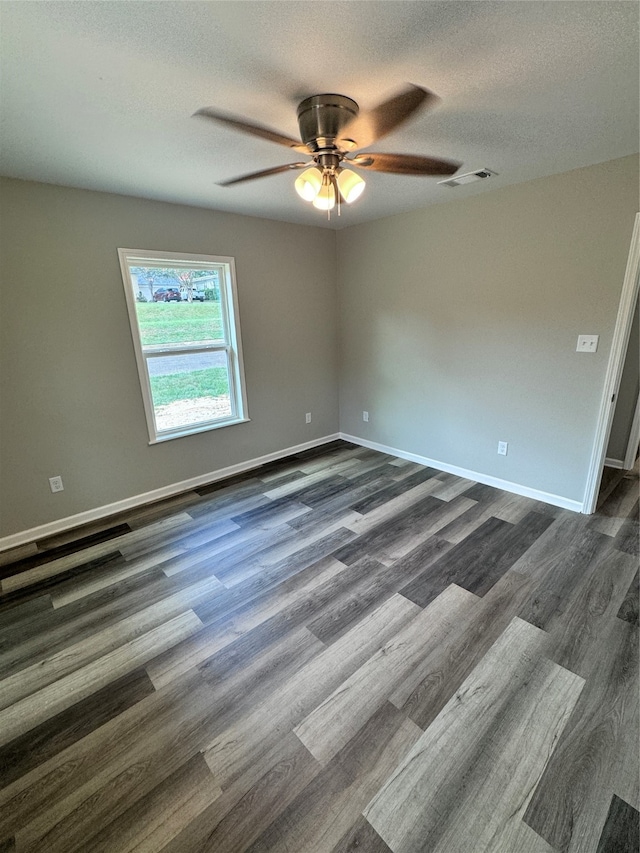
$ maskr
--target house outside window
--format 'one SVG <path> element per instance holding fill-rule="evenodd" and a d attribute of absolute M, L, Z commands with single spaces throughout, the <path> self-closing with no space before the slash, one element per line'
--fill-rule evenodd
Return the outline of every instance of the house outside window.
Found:
<path fill-rule="evenodd" d="M 154 443 L 247 421 L 248 417 L 244 379 L 234 258 L 128 249 L 118 250 L 150 442 Z"/>

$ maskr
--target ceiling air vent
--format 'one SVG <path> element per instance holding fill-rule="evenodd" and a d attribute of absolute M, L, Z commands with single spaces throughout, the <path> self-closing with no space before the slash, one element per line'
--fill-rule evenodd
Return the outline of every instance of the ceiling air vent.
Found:
<path fill-rule="evenodd" d="M 455 176 L 445 180 L 437 181 L 438 184 L 450 187 L 455 187 L 489 178 L 490 177 L 499 174 L 486 168 L 482 168 L 471 172 Z"/>

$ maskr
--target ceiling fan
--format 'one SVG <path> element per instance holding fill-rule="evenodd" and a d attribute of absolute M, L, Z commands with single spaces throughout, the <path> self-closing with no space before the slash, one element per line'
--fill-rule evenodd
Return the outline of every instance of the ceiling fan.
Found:
<path fill-rule="evenodd" d="M 271 141 L 310 156 L 311 160 L 287 164 L 247 174 L 221 182 L 220 186 L 228 186 L 293 170 L 305 169 L 294 183 L 299 195 L 319 209 L 329 211 L 342 200 L 351 203 L 360 196 L 365 186 L 364 180 L 350 168 L 417 176 L 451 176 L 461 165 L 452 161 L 415 155 L 372 152 L 358 153 L 395 129 L 419 109 L 434 106 L 439 99 L 430 91 L 415 85 L 410 85 L 370 111 L 361 111 L 355 101 L 343 95 L 325 94 L 308 97 L 298 105 L 297 114 L 301 140 L 297 140 L 268 128 L 208 107 L 198 110 L 194 115 L 211 119 L 245 133 Z"/>

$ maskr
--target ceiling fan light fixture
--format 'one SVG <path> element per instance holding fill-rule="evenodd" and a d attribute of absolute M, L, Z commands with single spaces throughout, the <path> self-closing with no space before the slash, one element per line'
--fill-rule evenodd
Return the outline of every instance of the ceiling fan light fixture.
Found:
<path fill-rule="evenodd" d="M 336 189 L 330 175 L 326 174 L 322 178 L 322 184 L 318 193 L 312 203 L 315 208 L 322 210 L 329 211 L 333 209 L 336 203 Z"/>
<path fill-rule="evenodd" d="M 350 204 L 360 197 L 366 186 L 365 182 L 358 174 L 351 170 L 347 169 L 341 169 L 337 178 L 338 187 L 343 198 L 346 203 Z"/>
<path fill-rule="evenodd" d="M 322 186 L 322 175 L 320 171 L 317 167 L 313 166 L 300 174 L 295 182 L 295 187 L 296 191 L 301 198 L 306 201 L 313 201 L 318 194 Z"/>
<path fill-rule="evenodd" d="M 297 111 L 300 139 L 296 139 L 265 126 L 207 107 L 198 110 L 195 114 L 259 138 L 273 142 L 312 157 L 311 161 L 289 163 L 218 182 L 222 186 L 230 186 L 294 170 L 304 170 L 294 182 L 296 192 L 304 200 L 329 214 L 336 207 L 339 216 L 342 202 L 353 204 L 365 189 L 365 182 L 358 173 L 342 166 L 413 176 L 450 176 L 459 170 L 460 163 L 433 157 L 378 152 L 358 153 L 393 131 L 421 108 L 433 105 L 439 100 L 431 91 L 409 83 L 405 88 L 372 109 L 362 112 L 355 101 L 343 95 L 327 93 L 309 96 L 300 103 Z M 489 170 L 482 171 L 481 177 L 489 175 Z M 356 153 L 351 159 L 347 156 L 351 151 Z"/>

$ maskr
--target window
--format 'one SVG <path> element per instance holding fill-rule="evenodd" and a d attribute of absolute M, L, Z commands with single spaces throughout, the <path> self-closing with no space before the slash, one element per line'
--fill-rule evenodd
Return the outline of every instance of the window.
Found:
<path fill-rule="evenodd" d="M 149 434 L 152 443 L 238 423 L 248 420 L 244 383 L 234 264 L 234 258 L 181 254 L 140 250 L 118 249 Z"/>

